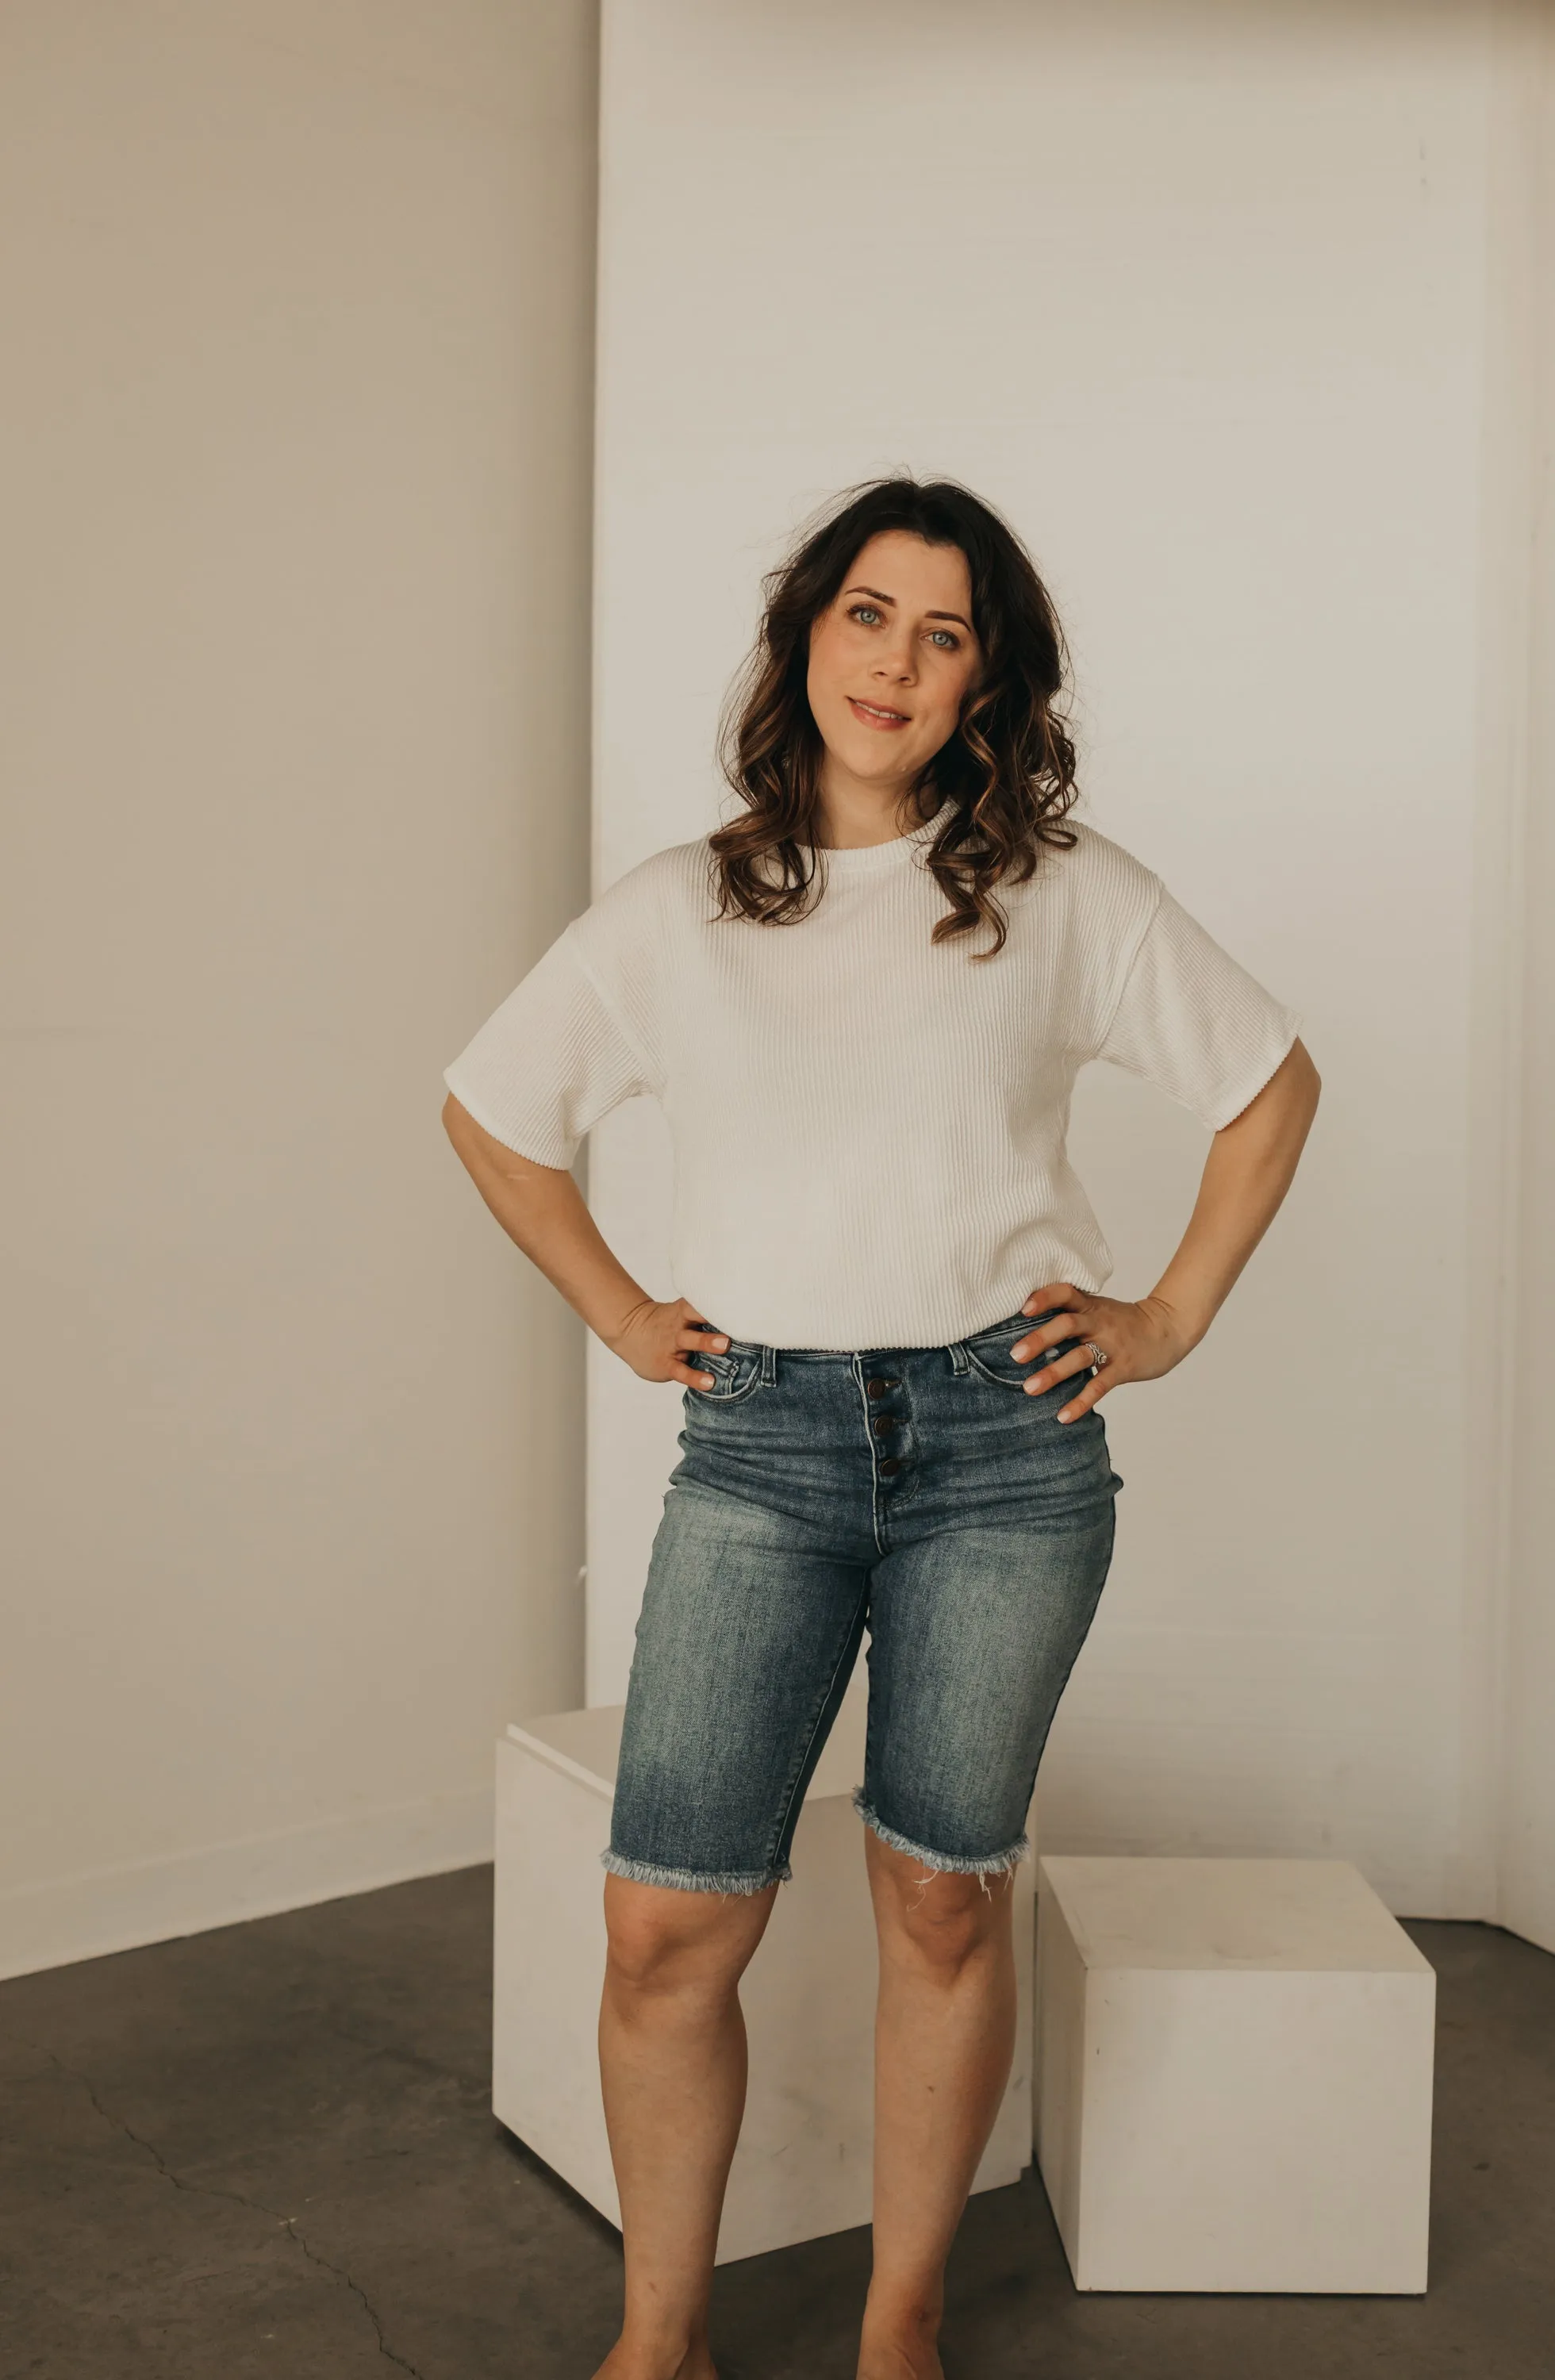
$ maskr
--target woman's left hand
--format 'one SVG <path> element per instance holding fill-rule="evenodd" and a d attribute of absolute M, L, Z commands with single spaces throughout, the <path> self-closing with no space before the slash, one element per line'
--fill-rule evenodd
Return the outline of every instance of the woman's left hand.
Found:
<path fill-rule="evenodd" d="M 1154 1295 L 1132 1303 L 1087 1293 L 1060 1281 L 1041 1287 L 1024 1302 L 1023 1311 L 1045 1315 L 1054 1308 L 1063 1309 L 1012 1344 L 1011 1354 L 1017 1363 L 1039 1357 L 1068 1339 L 1087 1342 L 1051 1364 L 1043 1362 L 1025 1381 L 1026 1393 L 1042 1393 L 1075 1375 L 1088 1374 L 1085 1387 L 1057 1413 L 1060 1423 L 1071 1422 L 1086 1413 L 1117 1384 L 1160 1377 L 1182 1360 L 1197 1341 L 1166 1302 Z M 1095 1347 L 1107 1358 L 1104 1365 L 1093 1373 Z"/>

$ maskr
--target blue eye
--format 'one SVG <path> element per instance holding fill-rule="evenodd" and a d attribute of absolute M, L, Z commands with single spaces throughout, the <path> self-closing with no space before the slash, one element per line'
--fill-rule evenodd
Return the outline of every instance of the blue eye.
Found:
<path fill-rule="evenodd" d="M 941 642 L 943 649 L 954 650 L 959 649 L 959 639 L 950 631 L 933 631 L 935 640 Z"/>
<path fill-rule="evenodd" d="M 856 619 L 865 620 L 866 625 L 879 620 L 881 615 L 875 607 L 866 604 L 857 604 L 850 608 L 850 616 Z"/>

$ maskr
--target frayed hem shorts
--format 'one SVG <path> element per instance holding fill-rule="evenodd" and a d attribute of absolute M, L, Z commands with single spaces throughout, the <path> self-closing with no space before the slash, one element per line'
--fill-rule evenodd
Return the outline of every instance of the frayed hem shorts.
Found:
<path fill-rule="evenodd" d="M 631 1880 L 690 1890 L 748 1895 L 790 1877 L 789 1851 L 804 1795 L 868 1632 L 869 1711 L 864 1774 L 854 1800 L 881 1840 L 933 1869 L 988 1876 L 1014 1867 L 1028 1848 L 1024 1823 L 1056 1705 L 1091 1623 L 1112 1558 L 1117 1488 L 1099 1412 L 1060 1425 L 1056 1414 L 1087 1382 L 1082 1373 L 1035 1397 L 1009 1350 L 1042 1318 L 1017 1315 L 948 1347 L 844 1352 L 781 1349 L 742 1340 L 695 1359 L 715 1386 L 684 1391 L 685 1425 L 652 1548 L 627 1695 L 606 1868 Z"/>

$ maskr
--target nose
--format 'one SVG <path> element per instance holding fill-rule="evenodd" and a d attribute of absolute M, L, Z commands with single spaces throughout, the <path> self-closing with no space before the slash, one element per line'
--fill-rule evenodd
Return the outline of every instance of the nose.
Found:
<path fill-rule="evenodd" d="M 874 665 L 874 674 L 896 683 L 913 683 L 916 677 L 915 650 L 911 634 L 904 627 L 896 627 L 887 643 L 877 650 Z"/>

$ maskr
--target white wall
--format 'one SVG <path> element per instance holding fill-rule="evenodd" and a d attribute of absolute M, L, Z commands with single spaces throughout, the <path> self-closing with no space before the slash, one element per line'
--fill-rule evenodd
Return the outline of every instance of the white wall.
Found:
<path fill-rule="evenodd" d="M 1512 553 L 1529 561 L 1526 637 L 1512 640 L 1529 665 L 1508 690 L 1508 713 L 1523 782 L 1524 833 L 1512 839 L 1510 953 L 1522 971 L 1524 993 L 1513 1048 L 1521 1093 L 1513 1136 L 1517 1232 L 1512 1277 L 1517 1327 L 1506 1348 L 1511 1422 L 1497 1478 L 1507 1537 L 1503 1779 L 1498 1913 L 1508 1925 L 1555 1950 L 1555 14 L 1544 10 L 1505 114 L 1504 166 L 1525 237 L 1512 258 L 1505 300 L 1512 385 L 1522 400 L 1517 429 L 1525 435 L 1526 470 L 1508 473 L 1501 501 Z"/>
<path fill-rule="evenodd" d="M 441 1132 L 442 1067 L 587 894 L 587 618 L 595 58 L 584 0 L 12 0 L 0 36 L 0 317 L 6 324 L 3 758 L 8 845 L 0 919 L 6 1581 L 0 1682 L 0 1966 L 33 1967 L 487 1855 L 492 1736 L 508 1717 L 574 1702 L 580 1691 L 582 1327 L 494 1230 Z"/>
<path fill-rule="evenodd" d="M 1519 23 L 1490 11 L 1381 0 L 1344 9 L 1007 0 L 732 10 L 712 0 L 606 0 L 603 61 L 597 551 L 595 887 L 719 814 L 710 752 L 717 701 L 754 622 L 757 577 L 797 516 L 836 486 L 896 464 L 958 474 L 1000 504 L 1034 543 L 1075 644 L 1088 816 L 1161 870 L 1180 899 L 1303 1016 L 1327 1095 L 1294 1197 L 1209 1341 L 1176 1375 L 1106 1405 L 1124 1489 L 1115 1573 L 1053 1735 L 1038 1810 L 1051 1849 L 1343 1852 L 1403 1911 L 1473 1915 L 1496 1908 L 1498 1695 L 1509 1594 L 1498 1462 L 1511 1420 L 1499 1354 L 1513 1326 L 1511 903 L 1519 755 L 1489 734 L 1527 559 L 1489 503 L 1490 466 L 1524 419 L 1502 248 L 1527 189 L 1500 161 L 1500 120 L 1522 78 Z M 589 1698 L 616 1698 L 680 1407 L 590 1350 Z M 1075 1144 L 1117 1253 L 1120 1293 L 1148 1289 L 1184 1220 L 1204 1144 L 1193 1122 L 1128 1079 L 1097 1068 L 1081 1087 Z M 595 1135 L 591 1194 L 602 1225 L 658 1295 L 674 1291 L 664 1266 L 665 1135 L 656 1110 L 637 1102 Z"/>

